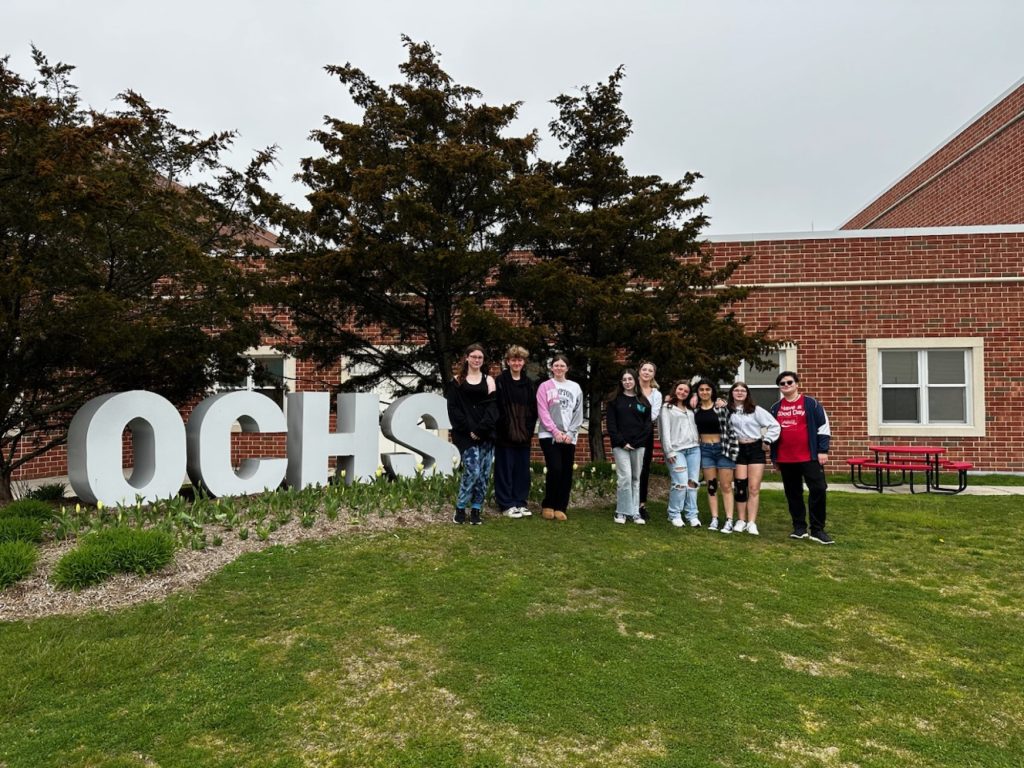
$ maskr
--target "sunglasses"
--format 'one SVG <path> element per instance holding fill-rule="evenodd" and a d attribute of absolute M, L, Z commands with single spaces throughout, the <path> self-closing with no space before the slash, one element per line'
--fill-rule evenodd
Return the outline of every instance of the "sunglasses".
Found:
<path fill-rule="evenodd" d="M 779 382 L 779 386 L 787 386 L 794 385 L 796 382 L 793 380 L 785 380 Z"/>

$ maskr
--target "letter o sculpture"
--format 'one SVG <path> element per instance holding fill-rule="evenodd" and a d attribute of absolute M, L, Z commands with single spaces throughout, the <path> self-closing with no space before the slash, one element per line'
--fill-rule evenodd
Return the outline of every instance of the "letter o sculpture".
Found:
<path fill-rule="evenodd" d="M 108 505 L 133 504 L 140 496 L 143 503 L 176 496 L 179 492 L 186 473 L 186 443 L 185 426 L 177 409 L 164 397 L 145 391 L 131 391 L 100 396 L 89 401 L 73 418 L 69 428 L 68 441 L 69 480 L 75 493 L 86 503 L 101 502 Z M 122 457 L 122 432 L 130 428 L 133 438 L 133 469 L 129 477 L 125 479 Z"/>

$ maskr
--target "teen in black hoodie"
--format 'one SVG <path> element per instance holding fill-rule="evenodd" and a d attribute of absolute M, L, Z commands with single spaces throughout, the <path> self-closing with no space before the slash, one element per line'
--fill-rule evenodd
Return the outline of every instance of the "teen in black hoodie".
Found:
<path fill-rule="evenodd" d="M 537 419 L 536 385 L 523 371 L 529 353 L 524 347 L 513 345 L 507 351 L 505 357 L 506 368 L 496 379 L 499 416 L 495 444 L 494 485 L 495 498 L 499 507 L 508 518 L 531 517 L 527 502 L 530 486 L 530 450 Z"/>

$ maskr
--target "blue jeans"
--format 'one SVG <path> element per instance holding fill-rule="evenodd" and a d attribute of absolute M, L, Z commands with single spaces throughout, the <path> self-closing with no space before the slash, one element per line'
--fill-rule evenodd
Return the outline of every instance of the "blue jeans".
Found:
<path fill-rule="evenodd" d="M 701 457 L 701 447 L 698 445 L 684 450 L 676 454 L 675 464 L 671 464 L 666 460 L 670 475 L 670 488 L 668 504 L 668 515 L 670 520 L 676 518 L 685 513 L 686 520 L 691 522 L 697 519 L 698 514 L 697 501 L 697 492 L 700 481 Z M 692 479 L 694 487 L 688 486 Z"/>
<path fill-rule="evenodd" d="M 613 454 L 616 468 L 617 482 L 616 515 L 635 518 L 639 516 L 640 492 L 640 478 L 642 470 L 644 452 L 644 448 L 637 448 L 631 451 L 624 448 L 614 447 Z"/>
<path fill-rule="evenodd" d="M 494 444 L 485 442 L 467 448 L 461 455 L 462 474 L 455 507 L 461 509 L 473 508 L 481 509 L 486 495 L 494 454 Z"/>

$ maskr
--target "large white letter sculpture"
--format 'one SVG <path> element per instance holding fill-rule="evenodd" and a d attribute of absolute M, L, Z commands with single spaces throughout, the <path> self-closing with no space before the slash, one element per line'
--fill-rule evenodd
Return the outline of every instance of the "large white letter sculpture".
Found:
<path fill-rule="evenodd" d="M 215 496 L 229 496 L 254 494 L 277 489 L 284 479 L 288 460 L 284 458 L 244 458 L 236 474 L 231 461 L 231 437 L 233 425 L 237 420 L 243 432 L 286 432 L 287 425 L 280 407 L 269 398 L 256 392 L 236 391 L 218 394 L 203 400 L 193 411 L 187 424 L 188 474 L 193 483 Z"/>
<path fill-rule="evenodd" d="M 276 403 L 260 394 L 249 392 L 222 393 L 203 400 L 194 410 L 186 428 L 177 409 L 163 397 L 143 390 L 101 396 L 88 402 L 71 421 L 68 439 L 68 466 L 72 488 L 86 503 L 133 504 L 138 497 L 145 503 L 178 495 L 186 471 L 193 482 L 216 496 L 255 494 L 278 487 L 283 477 L 294 489 L 327 484 L 329 458 L 338 456 L 347 483 L 372 480 L 381 458 L 394 476 L 415 477 L 418 455 L 391 452 L 380 457 L 378 424 L 386 437 L 422 456 L 424 474 L 451 474 L 459 454 L 453 445 L 426 430 L 450 429 L 445 398 L 435 394 L 414 394 L 397 399 L 380 418 L 378 396 L 372 393 L 342 394 L 337 397 L 337 432 L 330 431 L 330 393 L 289 393 L 287 421 Z M 231 463 L 231 431 L 237 421 L 244 432 L 287 432 L 287 458 L 251 458 L 243 460 L 237 473 Z M 122 434 L 126 428 L 132 431 L 134 452 L 133 471 L 125 480 L 122 457 Z"/>
<path fill-rule="evenodd" d="M 340 456 L 339 471 L 344 471 L 345 483 L 362 482 L 374 477 L 379 459 L 378 427 L 379 415 L 379 398 L 374 393 L 345 393 L 337 395 L 337 432 L 330 432 L 330 394 L 322 392 L 288 393 L 287 481 L 289 486 L 300 489 L 313 485 L 328 485 L 328 461 L 331 456 Z"/>
<path fill-rule="evenodd" d="M 87 503 L 133 503 L 139 496 L 145 503 L 178 495 L 185 476 L 186 462 L 185 428 L 177 409 L 163 397 L 144 391 L 132 391 L 95 397 L 79 410 L 70 424 L 68 438 L 68 461 L 70 482 L 76 494 Z M 131 430 L 133 441 L 133 470 L 128 480 L 124 478 L 122 455 L 122 434 L 126 428 Z"/>
<path fill-rule="evenodd" d="M 441 395 L 427 393 L 401 396 L 389 406 L 381 419 L 381 432 L 388 438 L 422 456 L 424 475 L 432 474 L 436 471 L 446 475 L 451 474 L 459 454 L 454 445 L 432 433 L 420 428 L 418 424 L 421 418 L 427 430 L 450 429 L 446 400 Z M 382 455 L 383 463 L 393 475 L 403 477 L 415 477 L 417 457 L 407 453 L 386 453 Z"/>

